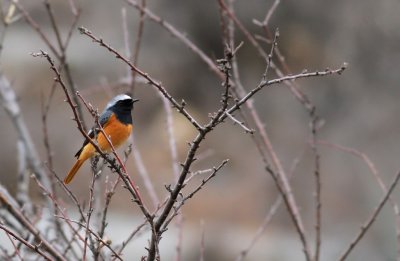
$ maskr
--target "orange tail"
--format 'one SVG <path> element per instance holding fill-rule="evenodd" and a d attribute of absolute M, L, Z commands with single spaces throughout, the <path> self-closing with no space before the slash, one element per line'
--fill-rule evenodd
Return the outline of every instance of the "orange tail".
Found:
<path fill-rule="evenodd" d="M 69 184 L 74 177 L 77 172 L 82 165 L 82 164 L 86 161 L 82 159 L 78 159 L 64 180 L 65 185 L 66 184 Z"/>

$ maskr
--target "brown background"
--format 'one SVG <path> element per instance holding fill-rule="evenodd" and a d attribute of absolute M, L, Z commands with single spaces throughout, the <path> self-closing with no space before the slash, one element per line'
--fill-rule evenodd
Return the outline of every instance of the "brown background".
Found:
<path fill-rule="evenodd" d="M 349 69 L 341 76 L 301 80 L 300 85 L 317 107 L 318 113 L 326 122 L 319 134 L 321 139 L 358 149 L 369 156 L 387 183 L 399 168 L 400 141 L 399 136 L 399 81 L 400 4 L 397 0 L 331 1 L 290 0 L 281 2 L 271 21 L 271 28 L 280 27 L 279 45 L 292 72 L 340 67 L 343 62 L 349 63 Z M 199 169 L 217 166 L 225 157 L 231 160 L 225 169 L 184 207 L 184 246 L 185 260 L 194 260 L 198 257 L 201 233 L 200 220 L 205 222 L 206 260 L 232 260 L 248 242 L 257 229 L 276 196 L 276 189 L 271 178 L 263 171 L 261 159 L 249 136 L 238 126 L 228 121 L 210 135 L 200 151 L 211 155 L 194 166 Z M 333 260 L 337 257 L 359 229 L 360 225 L 377 204 L 382 194 L 366 165 L 358 158 L 331 148 L 321 147 L 323 199 L 323 233 L 322 260 Z M 188 109 L 202 122 L 206 122 L 208 113 L 214 111 L 219 104 L 220 82 L 199 59 L 182 44 L 154 23 L 146 21 L 139 67 L 161 81 L 177 100 L 186 99 Z M 307 227 L 308 235 L 312 236 L 314 222 L 312 153 L 306 143 L 309 137 L 307 114 L 283 84 L 261 92 L 255 99 L 255 104 L 287 172 L 296 158 L 302 159 L 291 182 Z M 41 97 L 49 94 L 53 76 L 44 60 L 32 57 L 28 54 L 47 47 L 22 19 L 8 28 L 1 57 L 1 68 L 12 83 L 18 95 L 25 119 L 41 155 L 45 158 L 41 118 Z M 163 185 L 172 183 L 173 177 L 166 128 L 165 113 L 158 95 L 152 87 L 142 84 L 137 86 L 136 95 L 140 100 L 133 112 L 136 142 L 160 198 L 167 196 Z M 101 110 L 112 95 L 107 86 L 115 83 L 127 73 L 123 63 L 75 31 L 67 54 L 75 82 L 83 95 Z M 217 1 L 148 1 L 151 9 L 184 33 L 211 57 L 222 58 L 222 52 Z M 72 114 L 60 89 L 57 89 L 49 117 L 50 139 L 54 154 L 55 171 L 63 177 L 74 161 L 73 156 L 83 141 L 71 118 Z M 248 260 L 302 260 L 301 246 L 286 210 L 282 208 L 250 255 Z M 122 52 L 124 47 L 121 20 L 121 7 L 127 7 L 123 1 L 105 1 L 93 0 L 80 3 L 83 13 L 79 23 Z M 392 208 L 386 207 L 372 229 L 353 253 L 350 260 L 394 260 L 396 253 L 395 223 Z M 12 191 L 15 186 L 17 164 L 16 133 L 5 111 L 0 109 L 0 160 L 1 164 L 0 181 Z M 240 32 L 236 41 L 245 41 L 238 58 L 242 80 L 247 90 L 254 88 L 261 78 L 265 64 Z M 128 227 L 132 230 L 131 217 L 139 223 L 139 211 L 129 203 L 127 193 L 120 189 L 112 205 L 115 227 L 108 232 L 118 240 Z M 252 19 L 262 20 L 273 1 L 237 0 L 235 6 L 238 16 L 252 32 L 263 32 L 252 23 Z M 175 131 L 180 160 L 184 159 L 188 142 L 195 136 L 195 130 L 178 114 L 174 114 Z M 22 1 L 25 7 L 46 32 L 52 32 L 41 1 Z M 86 165 L 70 186 L 82 202 L 88 199 L 89 169 Z M 68 28 L 71 21 L 67 1 L 54 1 L 57 20 Z M 162 241 L 162 251 L 172 253 L 176 240 L 175 228 Z M 136 29 L 138 14 L 133 8 L 127 8 L 132 41 Z M 146 236 L 129 250 L 143 255 Z M 129 170 L 144 191 L 132 158 L 128 163 Z M 93 122 L 87 112 L 86 122 Z"/>

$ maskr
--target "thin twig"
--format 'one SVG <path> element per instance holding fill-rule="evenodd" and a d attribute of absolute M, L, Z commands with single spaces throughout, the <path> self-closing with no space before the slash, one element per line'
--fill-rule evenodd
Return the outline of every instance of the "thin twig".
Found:
<path fill-rule="evenodd" d="M 220 116 L 218 120 L 220 121 L 226 118 L 227 117 L 227 113 L 231 113 L 239 109 L 242 104 L 243 104 L 252 97 L 259 91 L 265 87 L 270 86 L 281 83 L 285 81 L 291 81 L 304 78 L 316 77 L 330 75 L 335 74 L 339 74 L 339 75 L 347 68 L 347 64 L 343 64 L 340 68 L 334 69 L 333 70 L 329 69 L 324 71 L 316 71 L 308 73 L 300 73 L 298 74 L 285 76 L 277 78 L 263 82 L 263 81 L 255 88 L 253 89 L 249 92 L 245 96 L 229 109 L 226 110 L 225 113 Z"/>
<path fill-rule="evenodd" d="M 216 176 L 216 175 L 229 161 L 230 160 L 226 159 L 217 167 L 213 167 L 213 170 L 211 174 L 202 180 L 200 184 L 191 192 L 180 200 L 176 206 L 174 206 L 174 212 L 165 222 L 162 230 L 165 230 L 168 226 L 168 225 L 172 220 L 175 216 L 179 214 L 179 211 L 184 204 L 203 188 L 205 184 L 209 182 L 210 180 Z"/>
<path fill-rule="evenodd" d="M 27 166 L 26 159 L 27 157 L 25 148 L 24 143 L 20 140 L 17 141 L 18 161 L 18 174 L 17 193 L 16 198 L 20 204 L 29 214 L 33 214 L 33 206 L 31 200 L 29 196 L 29 186 L 30 182 L 29 175 L 27 172 Z"/>
<path fill-rule="evenodd" d="M 208 65 L 211 70 L 222 78 L 223 74 L 219 70 L 213 60 L 208 56 L 197 46 L 183 33 L 176 29 L 174 26 L 155 14 L 147 8 L 143 6 L 135 0 L 125 0 L 128 4 L 137 9 L 141 12 L 144 12 L 147 17 L 152 21 L 157 23 L 164 28 L 175 37 L 182 41 L 191 51 L 195 53 Z"/>
<path fill-rule="evenodd" d="M 310 116 L 311 120 L 310 124 L 311 134 L 311 148 L 313 152 L 314 156 L 314 160 L 315 190 L 315 232 L 316 236 L 315 241 L 315 247 L 314 260 L 319 261 L 320 257 L 321 241 L 321 211 L 322 207 L 321 196 L 321 177 L 320 160 L 320 156 L 319 151 L 317 147 L 317 137 L 319 117 L 317 116 L 315 106 L 314 109 L 310 111 Z"/>
<path fill-rule="evenodd" d="M 277 8 L 280 3 L 280 0 L 275 0 L 271 7 L 269 9 L 263 21 L 264 22 L 261 22 L 257 20 L 254 19 L 253 21 L 256 25 L 263 26 L 267 27 L 272 16 L 275 12 Z"/>
<path fill-rule="evenodd" d="M 120 256 L 121 254 L 124 249 L 131 241 L 134 237 L 138 235 L 139 232 L 144 228 L 147 223 L 147 221 L 146 219 L 143 223 L 136 227 L 134 231 L 131 232 L 127 239 L 126 239 L 122 242 L 121 247 L 117 251 Z"/>
<path fill-rule="evenodd" d="M 376 208 L 371 215 L 363 224 L 360 231 L 350 243 L 348 247 L 344 250 L 342 254 L 339 258 L 339 260 L 344 261 L 349 255 L 354 248 L 363 237 L 372 225 L 376 219 L 383 207 L 388 200 L 391 194 L 395 188 L 400 178 L 400 170 L 396 175 L 394 179 L 388 189 L 386 194 L 385 194 Z"/>
<path fill-rule="evenodd" d="M 141 44 L 142 42 L 142 38 L 144 30 L 145 13 L 144 11 L 140 11 L 140 17 L 137 32 L 135 44 L 133 54 L 133 63 L 136 67 L 138 64 L 139 56 Z M 131 94 L 133 94 L 135 86 L 136 81 L 135 80 L 137 72 L 133 70 L 131 72 L 131 77 L 130 90 Z M 146 6 L 146 0 L 141 0 L 141 7 L 143 10 Z"/>
<path fill-rule="evenodd" d="M 33 251 L 37 253 L 45 259 L 45 260 L 52 261 L 53 259 L 41 250 L 39 246 L 35 245 L 33 245 L 27 241 L 23 238 L 18 235 L 5 226 L 0 222 L 0 229 L 1 229 L 9 235 L 10 235 L 17 240 L 23 244 L 28 247 Z"/>
<path fill-rule="evenodd" d="M 89 228 L 86 229 L 94 236 L 94 237 L 112 252 L 114 257 L 122 261 L 123 260 L 119 254 L 110 246 L 109 242 L 105 241 L 100 237 L 94 231 Z M 62 219 L 67 220 L 70 222 L 77 224 L 82 227 L 85 227 L 85 224 L 82 224 L 81 222 L 65 218 L 66 217 L 57 216 L 57 217 Z"/>
<path fill-rule="evenodd" d="M 17 97 L 12 87 L 6 77 L 0 72 L 0 104 L 4 107 L 10 118 L 19 136 L 19 140 L 23 143 L 24 147 L 25 155 L 29 166 L 35 174 L 39 178 L 46 188 L 51 188 L 51 183 L 46 172 L 43 167 L 39 156 L 37 152 L 32 139 L 21 112 L 17 99 Z M 54 213 L 54 207 L 52 202 L 47 198 L 45 198 L 48 207 L 51 213 Z M 27 176 L 28 174 L 26 171 L 25 173 Z"/>
<path fill-rule="evenodd" d="M 201 228 L 202 232 L 201 234 L 200 251 L 200 256 L 199 260 L 202 261 L 203 261 L 206 259 L 204 258 L 205 254 L 205 229 L 204 220 L 201 220 Z"/>
<path fill-rule="evenodd" d="M 108 155 L 103 152 L 99 147 L 88 135 L 85 131 L 75 105 L 74 105 L 70 95 L 63 81 L 59 72 L 55 66 L 53 61 L 49 55 L 46 52 L 42 51 L 39 53 L 33 53 L 32 55 L 46 58 L 46 59 L 50 65 L 50 67 L 56 75 L 56 80 L 61 86 L 64 92 L 66 99 L 72 110 L 78 129 L 81 133 L 93 146 L 96 150 L 107 163 L 110 164 L 111 168 L 114 169 L 124 182 L 126 186 L 125 188 L 129 191 L 144 214 L 148 219 L 150 223 L 153 217 L 151 216 L 149 212 L 143 204 L 139 195 L 136 187 L 133 182 L 130 178 L 125 169 L 124 165 L 116 152 L 114 147 L 98 121 L 98 114 L 95 120 L 97 125 L 102 133 L 109 143 L 112 149 L 114 155 L 118 161 L 120 165 L 118 166 L 114 160 L 110 159 Z"/>
<path fill-rule="evenodd" d="M 261 237 L 262 235 L 265 231 L 275 215 L 277 213 L 283 202 L 282 194 L 278 194 L 278 195 L 269 209 L 262 223 L 257 230 L 255 234 L 246 247 L 241 250 L 239 254 L 236 258 L 235 260 L 238 261 L 243 261 L 246 257 L 250 251 Z M 295 171 L 300 161 L 304 154 L 305 150 L 303 150 L 300 156 L 296 157 L 292 165 L 288 176 L 289 180 L 293 178 L 294 174 L 296 173 Z"/>
<path fill-rule="evenodd" d="M 55 215 L 56 216 L 57 216 L 59 212 L 63 217 L 67 218 L 67 213 L 66 215 L 65 211 L 60 205 L 56 197 L 56 194 L 46 189 L 40 181 L 34 176 L 32 176 L 32 178 L 36 183 L 43 193 L 44 194 L 52 200 L 57 211 Z M 67 219 L 67 224 L 73 233 L 72 240 L 75 241 L 76 237 L 81 241 L 84 242 L 84 238 L 81 237 L 78 230 L 77 231 Z M 64 240 L 68 240 L 65 238 L 67 238 L 64 231 L 62 226 L 60 225 L 57 229 L 60 235 Z M 74 255 L 76 255 L 75 251 L 73 251 Z M 86 219 L 81 219 L 84 220 Z"/>
<path fill-rule="evenodd" d="M 23 259 L 20 253 L 19 247 L 15 244 L 14 240 L 12 239 L 10 234 L 5 231 L 5 233 L 7 236 L 9 240 L 12 244 L 15 250 L 15 255 L 17 255 L 21 261 L 23 261 Z M 3 224 L 2 224 L 1 220 L 0 223 L 0 224 L 5 225 Z M 13 253 L 12 257 L 14 255 Z M 11 258 L 10 259 L 11 261 Z"/>
<path fill-rule="evenodd" d="M 58 41 L 57 39 L 58 51 L 54 43 L 53 45 L 50 40 L 39 25 L 31 16 L 20 3 L 19 1 L 15 0 L 9 0 L 15 4 L 18 9 L 22 14 L 26 21 L 39 35 L 46 45 L 51 51 L 55 56 L 60 63 L 60 65 L 64 68 L 70 89 L 72 93 L 72 99 L 75 103 L 79 105 L 79 101 L 75 94 L 77 90 L 75 85 L 73 81 L 72 75 L 67 62 L 66 61 L 66 49 L 69 44 L 70 39 L 72 34 L 72 31 L 75 27 L 78 20 L 80 16 L 80 10 L 74 12 L 74 19 L 69 31 L 68 35 L 63 45 L 60 35 L 57 23 L 56 23 L 53 12 L 50 5 L 46 9 L 50 17 L 50 21 L 55 34 L 56 34 Z M 82 125 L 85 130 L 87 129 L 84 120 L 82 111 L 80 105 L 76 109 L 82 121 Z"/>
<path fill-rule="evenodd" d="M 121 59 L 125 64 L 129 65 L 130 68 L 135 71 L 141 76 L 145 78 L 149 83 L 155 87 L 162 93 L 164 97 L 168 99 L 175 108 L 184 116 L 188 119 L 197 130 L 202 131 L 202 127 L 187 111 L 184 107 L 185 104 L 179 104 L 167 91 L 160 82 L 158 82 L 151 77 L 146 73 L 142 71 L 133 64 L 126 58 L 109 45 L 105 43 L 102 39 L 96 37 L 88 30 L 80 26 L 79 31 L 90 38 L 101 46 L 106 48 L 107 50 L 115 55 L 117 59 Z"/>
<path fill-rule="evenodd" d="M 20 210 L 18 206 L 13 203 L 13 200 L 8 193 L 3 187 L 0 187 L 0 203 L 2 203 L 4 208 L 8 210 L 8 212 L 12 214 L 13 217 L 17 219 L 19 223 L 29 231 L 35 239 L 39 241 L 46 251 L 51 255 L 58 260 L 66 260 L 53 245 L 49 241 L 44 238 L 42 234 L 29 220 Z"/>
<path fill-rule="evenodd" d="M 45 34 L 42 29 L 39 25 L 31 16 L 20 3 L 18 0 L 11 0 L 11 1 L 17 8 L 22 14 L 28 24 L 32 27 L 45 43 L 49 48 L 54 55 L 59 59 L 62 56 L 59 52 L 50 41 L 49 39 Z"/>
<path fill-rule="evenodd" d="M 371 160 L 366 154 L 359 151 L 353 148 L 347 147 L 324 140 L 318 140 L 317 142 L 318 144 L 333 148 L 350 154 L 361 159 L 367 166 L 370 170 L 378 184 L 384 194 L 386 194 L 388 190 L 387 187 L 382 179 L 381 175 Z M 397 203 L 391 195 L 389 198 L 389 203 L 392 205 L 394 213 L 395 213 L 397 222 L 396 221 L 397 246 L 398 256 L 400 259 L 400 209 Z"/>
<path fill-rule="evenodd" d="M 144 183 L 145 188 L 149 195 L 154 208 L 156 208 L 159 203 L 159 199 L 156 192 L 153 184 L 150 179 L 147 168 L 146 167 L 144 163 L 140 152 L 137 146 L 133 146 L 132 150 L 133 154 L 133 157 L 137 171 L 142 179 Z M 135 136 L 132 132 L 131 139 L 133 144 L 135 144 Z"/>
<path fill-rule="evenodd" d="M 252 129 L 250 129 L 244 125 L 244 123 L 240 121 L 233 116 L 229 113 L 226 113 L 229 118 L 236 124 L 237 124 L 244 129 L 246 133 L 248 133 L 253 134 L 254 132 L 254 130 Z"/>
<path fill-rule="evenodd" d="M 168 138 L 170 151 L 171 154 L 172 170 L 175 182 L 177 182 L 179 175 L 179 170 L 177 150 L 176 141 L 174 133 L 173 120 L 172 110 L 168 100 L 159 92 L 158 92 L 163 104 L 164 109 L 166 114 L 166 121 Z M 177 244 L 175 248 L 176 250 L 176 261 L 180 261 L 182 254 L 183 230 L 183 213 L 179 211 L 176 221 L 176 226 L 178 230 L 178 235 Z"/>
<path fill-rule="evenodd" d="M 89 233 L 90 223 L 93 211 L 94 195 L 94 189 L 96 177 L 96 175 L 95 171 L 98 159 L 94 159 L 92 163 L 92 171 L 93 169 L 92 177 L 89 189 L 89 204 L 87 214 L 87 219 L 85 225 L 85 230 L 86 230 L 84 242 L 83 255 L 83 261 L 87 260 L 86 259 L 86 255 L 88 242 L 90 231 Z M 99 253 L 97 252 L 94 253 L 95 260 L 97 260 L 95 256 Z"/>
<path fill-rule="evenodd" d="M 133 191 L 135 195 L 134 197 L 138 202 L 138 204 L 147 218 L 149 215 L 149 213 L 145 206 L 140 194 L 138 188 L 135 183 L 130 177 L 126 169 L 124 162 L 122 161 L 110 139 L 109 135 L 106 134 L 104 129 L 101 125 L 99 121 L 99 115 L 97 110 L 94 110 L 91 104 L 87 103 L 80 93 L 75 94 L 80 98 L 83 103 L 92 115 L 94 117 L 96 125 L 100 132 L 102 133 L 109 145 L 113 154 L 118 162 L 120 167 L 122 170 L 121 174 L 117 173 L 124 177 L 123 178 L 124 182 L 129 183 L 130 187 Z"/>

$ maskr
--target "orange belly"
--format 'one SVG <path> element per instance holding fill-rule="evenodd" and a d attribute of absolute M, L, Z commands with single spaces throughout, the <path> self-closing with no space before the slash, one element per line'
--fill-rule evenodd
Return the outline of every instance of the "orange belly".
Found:
<path fill-rule="evenodd" d="M 117 120 L 115 115 L 113 114 L 103 128 L 105 133 L 111 141 L 114 147 L 117 148 L 125 142 L 129 136 L 132 130 L 132 124 L 124 124 Z M 104 136 L 100 131 L 98 134 L 97 141 L 100 149 L 105 152 L 111 152 L 111 147 L 107 140 Z M 95 153 L 95 149 L 92 144 L 88 143 L 84 148 L 79 158 L 84 160 L 92 157 Z"/>

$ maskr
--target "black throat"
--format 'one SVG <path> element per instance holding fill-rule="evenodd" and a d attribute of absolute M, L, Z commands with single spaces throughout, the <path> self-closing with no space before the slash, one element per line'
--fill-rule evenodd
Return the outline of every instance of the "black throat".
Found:
<path fill-rule="evenodd" d="M 125 102 L 124 100 L 118 102 L 108 110 L 113 111 L 119 121 L 124 124 L 132 124 L 132 118 L 131 114 L 133 107 L 133 105 L 131 101 Z"/>

